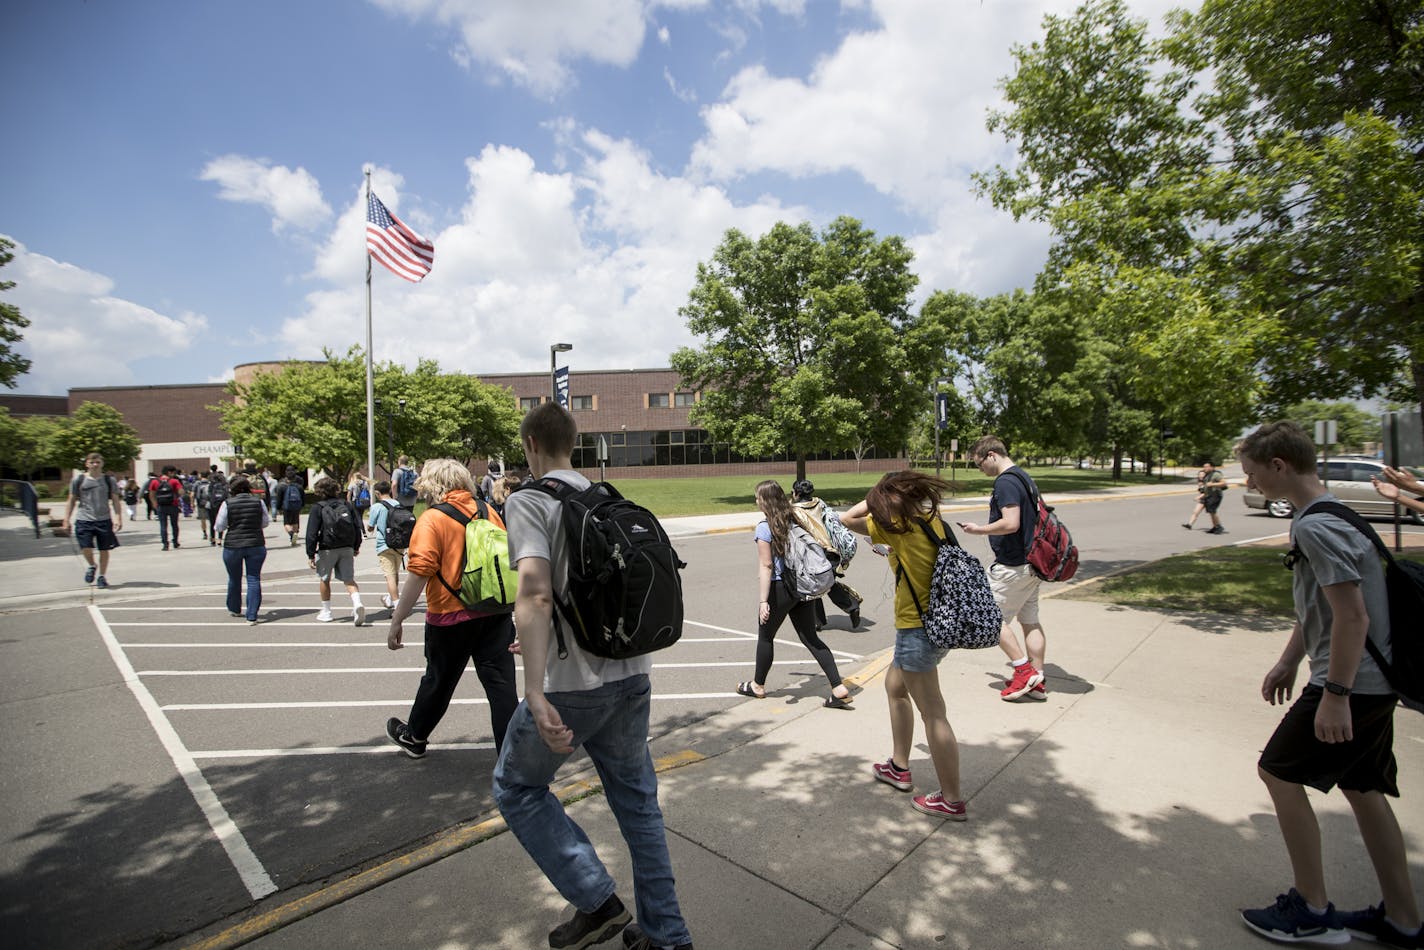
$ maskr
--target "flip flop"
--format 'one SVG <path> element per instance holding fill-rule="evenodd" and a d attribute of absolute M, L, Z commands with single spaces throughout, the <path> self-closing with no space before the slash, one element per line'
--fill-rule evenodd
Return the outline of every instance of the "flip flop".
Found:
<path fill-rule="evenodd" d="M 736 688 L 736 692 L 741 695 L 757 699 L 765 699 L 765 693 L 756 693 L 752 681 L 745 681 L 738 684 Z"/>
<path fill-rule="evenodd" d="M 843 698 L 833 695 L 823 703 L 824 707 L 835 709 L 852 710 L 855 708 L 850 701 L 849 697 Z"/>

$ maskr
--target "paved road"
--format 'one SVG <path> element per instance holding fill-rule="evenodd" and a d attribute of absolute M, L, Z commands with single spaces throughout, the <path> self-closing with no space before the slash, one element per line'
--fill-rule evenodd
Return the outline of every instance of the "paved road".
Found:
<path fill-rule="evenodd" d="M 313 583 L 306 577 L 269 582 L 264 606 L 267 622 L 255 629 L 227 616 L 220 594 L 209 590 L 0 616 L 1 681 L 13 725 L 2 741 L 6 801 L 0 930 L 33 936 L 35 946 L 91 946 L 93 933 L 108 934 L 113 947 L 184 932 L 243 907 L 269 890 L 296 888 L 371 862 L 492 807 L 486 778 L 494 760 L 486 708 L 473 675 L 462 687 L 425 760 L 411 762 L 383 741 L 382 724 L 389 715 L 405 715 L 423 665 L 417 642 L 394 654 L 384 648 L 384 611 L 374 611 L 372 627 L 317 623 Z M 742 702 L 730 689 L 752 672 L 755 556 L 748 532 L 682 538 L 688 623 L 683 642 L 657 656 L 653 735 L 661 735 Z M 1277 533 L 1285 524 L 1228 509 L 1229 536 L 1182 531 L 1191 495 L 1077 502 L 1059 508 L 1084 552 L 1083 578 L 1175 552 Z M 892 586 L 883 561 L 866 551 L 852 565 L 849 580 L 866 596 L 864 629 L 854 632 L 835 608 L 824 636 L 847 672 L 890 643 Z M 825 680 L 786 626 L 769 686 L 799 702 L 819 703 Z M 966 546 L 987 559 L 987 543 L 972 537 Z"/>

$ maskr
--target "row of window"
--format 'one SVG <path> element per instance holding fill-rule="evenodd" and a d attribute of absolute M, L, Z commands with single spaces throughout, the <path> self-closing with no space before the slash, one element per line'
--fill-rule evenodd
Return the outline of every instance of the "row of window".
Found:
<path fill-rule="evenodd" d="M 645 393 L 645 408 L 667 408 L 672 406 L 683 408 L 695 406 L 697 401 L 696 392 L 677 392 L 673 393 Z M 569 408 L 574 411 L 581 410 L 593 410 L 598 408 L 598 397 L 594 395 L 570 395 Z M 551 396 L 519 397 L 519 406 L 522 411 L 527 411 L 543 403 L 551 401 Z"/>
<path fill-rule="evenodd" d="M 608 466 L 625 466 L 712 465 L 742 462 L 763 463 L 786 463 L 795 461 L 795 456 L 784 452 L 758 456 L 750 456 L 732 451 L 727 443 L 713 442 L 704 429 L 668 430 L 597 432 L 581 432 L 571 460 L 576 468 L 598 468 L 598 443 L 601 436 L 608 444 Z M 854 460 L 855 455 L 849 451 L 815 453 L 807 457 L 809 461 Z M 894 458 L 897 453 L 873 448 L 863 457 L 867 459 Z"/>

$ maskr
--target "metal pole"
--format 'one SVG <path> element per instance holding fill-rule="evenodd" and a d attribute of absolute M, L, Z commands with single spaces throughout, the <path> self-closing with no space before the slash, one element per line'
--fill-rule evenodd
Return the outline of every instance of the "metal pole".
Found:
<path fill-rule="evenodd" d="M 556 365 L 556 349 L 554 345 L 550 346 L 550 371 L 551 399 L 557 402 Z"/>
<path fill-rule="evenodd" d="M 375 460 L 374 441 L 375 437 L 374 418 L 373 336 L 372 315 L 372 269 L 370 253 L 366 250 L 366 341 L 365 348 L 366 364 L 365 371 L 367 428 L 367 478 L 374 478 L 375 470 Z M 371 171 L 368 167 L 365 171 L 365 186 L 368 210 L 369 208 Z"/>

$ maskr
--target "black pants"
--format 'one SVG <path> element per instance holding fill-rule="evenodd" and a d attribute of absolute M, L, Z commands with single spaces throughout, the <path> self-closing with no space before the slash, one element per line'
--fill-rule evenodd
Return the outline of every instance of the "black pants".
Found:
<path fill-rule="evenodd" d="M 837 580 L 827 595 L 834 604 L 847 613 L 859 607 L 860 602 L 852 593 L 850 588 L 841 581 Z M 822 600 L 818 598 L 815 602 L 816 622 L 823 627 L 827 621 L 824 605 Z"/>
<path fill-rule="evenodd" d="M 833 655 L 817 634 L 815 627 L 815 602 L 797 600 L 786 588 L 782 581 L 773 580 L 769 600 L 770 611 L 766 623 L 759 623 L 755 673 L 755 683 L 765 686 L 774 658 L 774 638 L 783 621 L 789 616 L 799 638 L 812 654 L 824 672 L 832 688 L 841 684 L 841 679 Z"/>
<path fill-rule="evenodd" d="M 156 507 L 160 524 L 161 538 L 164 548 L 168 547 L 170 543 L 177 545 L 179 540 L 179 518 L 180 510 L 177 505 L 160 505 Z M 171 525 L 171 540 L 170 537 L 170 523 Z"/>
<path fill-rule="evenodd" d="M 492 728 L 497 749 L 501 746 L 507 726 L 518 704 L 515 682 L 515 661 L 508 649 L 514 638 L 514 628 L 510 614 L 469 620 L 450 626 L 434 626 L 427 623 L 424 628 L 424 651 L 428 666 L 421 679 L 409 717 L 411 735 L 426 741 L 445 714 L 468 661 L 472 660 L 490 705 Z"/>

